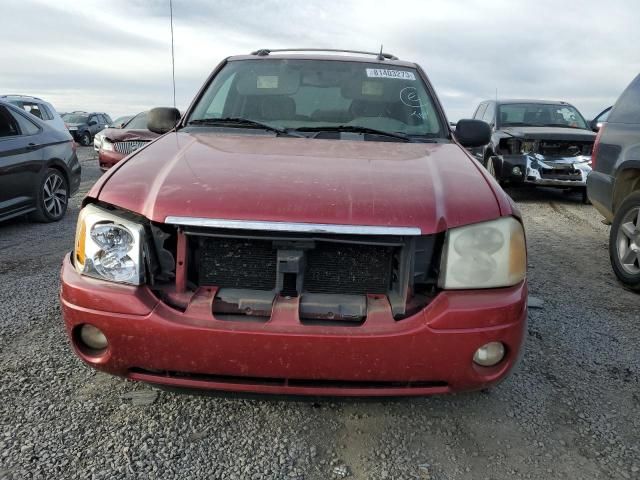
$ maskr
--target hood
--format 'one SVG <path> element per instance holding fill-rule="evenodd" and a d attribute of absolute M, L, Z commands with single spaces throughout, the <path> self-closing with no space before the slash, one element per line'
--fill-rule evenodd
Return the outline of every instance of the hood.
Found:
<path fill-rule="evenodd" d="M 478 164 L 456 143 L 433 144 L 307 139 L 258 135 L 225 135 L 208 132 L 182 132 L 168 134 L 129 157 L 93 188 L 90 194 L 100 200 L 143 215 L 153 221 L 164 222 L 167 216 L 182 216 L 223 219 L 358 225 L 419 227 L 424 234 L 439 232 L 451 227 L 497 218 L 506 202 L 494 189 Z"/>
<path fill-rule="evenodd" d="M 78 127 L 86 125 L 86 123 L 72 123 L 66 122 L 64 123 L 68 126 L 66 127 Z"/>
<path fill-rule="evenodd" d="M 107 128 L 100 133 L 106 138 L 113 142 L 137 140 L 148 141 L 152 140 L 160 136 L 160 135 L 145 129 L 125 129 Z"/>
<path fill-rule="evenodd" d="M 595 141 L 596 134 L 589 130 L 572 128 L 556 127 L 537 127 L 516 126 L 512 127 L 505 127 L 500 130 L 509 136 L 535 140 L 557 140 L 580 141 Z"/>

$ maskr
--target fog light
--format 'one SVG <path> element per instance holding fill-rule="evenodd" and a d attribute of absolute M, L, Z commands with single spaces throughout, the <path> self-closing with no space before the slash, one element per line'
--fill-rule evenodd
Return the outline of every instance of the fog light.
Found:
<path fill-rule="evenodd" d="M 93 350 L 97 350 L 98 351 L 106 349 L 108 342 L 106 337 L 102 331 L 96 327 L 92 325 L 88 324 L 83 324 L 80 329 L 80 338 L 84 345 L 88 347 Z"/>
<path fill-rule="evenodd" d="M 476 364 L 483 366 L 493 366 L 500 362 L 504 358 L 505 352 L 505 346 L 500 342 L 491 342 L 484 345 L 477 350 L 474 355 L 473 360 Z"/>
<path fill-rule="evenodd" d="M 515 176 L 522 176 L 522 171 L 520 167 L 518 166 L 516 166 L 512 168 L 512 174 Z"/>

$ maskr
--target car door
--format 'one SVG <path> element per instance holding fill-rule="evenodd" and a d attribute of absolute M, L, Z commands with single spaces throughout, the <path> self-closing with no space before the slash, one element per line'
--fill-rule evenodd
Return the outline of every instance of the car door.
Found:
<path fill-rule="evenodd" d="M 100 125 L 98 115 L 94 114 L 95 115 L 91 115 L 88 119 L 88 128 L 92 137 L 99 131 L 100 131 Z"/>
<path fill-rule="evenodd" d="M 38 140 L 41 129 L 38 125 L 28 119 L 26 113 L 22 114 L 0 104 L 0 217 L 7 217 L 20 212 L 35 205 L 37 190 L 38 173 L 43 159 L 43 149 Z"/>

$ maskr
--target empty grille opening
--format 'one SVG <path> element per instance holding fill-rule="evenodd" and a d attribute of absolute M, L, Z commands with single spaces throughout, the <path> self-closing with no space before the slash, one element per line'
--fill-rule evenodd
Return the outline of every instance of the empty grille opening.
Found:
<path fill-rule="evenodd" d="M 293 273 L 283 273 L 283 286 L 281 292 L 280 292 L 282 296 L 291 297 L 297 297 L 298 295 L 296 284 L 297 280 L 297 274 Z"/>
<path fill-rule="evenodd" d="M 344 244 L 323 242 L 317 244 L 315 249 L 309 251 L 307 255 L 304 282 L 305 291 L 313 293 L 337 293 L 342 292 L 352 294 L 384 294 L 389 290 L 391 283 L 393 247 L 373 245 L 362 245 Z"/>
<path fill-rule="evenodd" d="M 557 179 L 561 180 L 565 179 L 570 180 L 579 180 L 582 178 L 581 174 L 579 170 L 574 170 L 572 167 L 563 169 L 559 168 L 555 169 L 541 169 L 539 170 L 541 178 L 550 179 Z"/>
<path fill-rule="evenodd" d="M 270 240 L 241 239 L 233 238 L 219 238 L 199 237 L 199 246 L 198 279 L 200 285 L 210 285 L 222 288 L 239 288 L 271 291 L 275 288 L 277 265 L 277 250 L 274 249 Z"/>
<path fill-rule="evenodd" d="M 138 368 L 131 368 L 129 372 L 151 376 L 190 380 L 194 380 L 233 384 L 277 386 L 305 387 L 309 388 L 380 389 L 395 388 L 399 389 L 414 388 L 428 388 L 447 387 L 447 382 L 435 380 L 399 381 L 385 381 L 381 380 L 367 381 L 323 379 L 298 379 L 220 375 L 167 371 L 149 371 Z"/>

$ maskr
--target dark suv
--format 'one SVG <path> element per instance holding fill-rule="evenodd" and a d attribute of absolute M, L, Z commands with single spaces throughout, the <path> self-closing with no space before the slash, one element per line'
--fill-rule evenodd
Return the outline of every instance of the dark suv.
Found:
<path fill-rule="evenodd" d="M 94 112 L 90 113 L 84 112 L 73 112 L 64 114 L 63 119 L 70 133 L 77 142 L 84 146 L 90 146 L 96 133 L 108 127 L 112 122 L 111 118 L 106 113 L 100 112 Z"/>
<path fill-rule="evenodd" d="M 617 277 L 626 287 L 640 291 L 640 74 L 632 82 L 617 101 L 610 113 L 607 122 L 603 124 L 598 133 L 592 156 L 593 171 L 588 178 L 587 185 L 589 198 L 598 211 L 611 223 L 609 250 L 612 267 Z"/>

